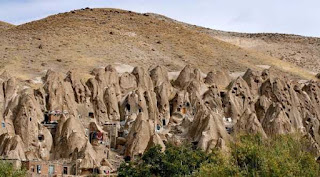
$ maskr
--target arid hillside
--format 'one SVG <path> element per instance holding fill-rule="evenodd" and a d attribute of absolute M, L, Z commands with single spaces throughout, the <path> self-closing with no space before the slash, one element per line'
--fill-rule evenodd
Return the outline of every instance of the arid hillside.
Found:
<path fill-rule="evenodd" d="M 143 66 L 148 67 L 162 64 L 172 71 L 180 70 L 188 63 L 206 72 L 216 69 L 222 69 L 234 73 L 244 72 L 247 68 L 260 69 L 271 66 L 277 71 L 283 71 L 301 78 L 312 79 L 315 73 L 309 72 L 317 70 L 309 67 L 302 68 L 295 60 L 280 60 L 279 56 L 289 53 L 284 50 L 277 50 L 277 46 L 272 48 L 281 54 L 277 55 L 270 55 L 258 47 L 249 47 L 245 45 L 239 45 L 232 40 L 227 40 L 222 35 L 217 35 L 213 32 L 199 27 L 193 27 L 155 14 L 143 14 L 115 9 L 92 9 L 88 8 L 50 16 L 44 19 L 17 26 L 4 30 L 0 30 L 0 71 L 6 70 L 19 78 L 26 79 L 38 76 L 48 69 L 65 72 L 71 69 L 76 68 L 88 72 L 94 68 L 114 63 L 129 64 L 133 66 Z M 295 53 L 301 52 L 305 53 L 301 47 Z M 318 44 L 314 43 L 314 48 Z M 304 57 L 308 59 L 309 55 Z"/>
<path fill-rule="evenodd" d="M 0 21 L 0 30 L 5 30 L 10 28 L 15 26 L 14 25 L 4 22 Z"/>
<path fill-rule="evenodd" d="M 240 33 L 226 32 L 211 30 L 204 30 L 208 34 L 212 35 L 215 39 L 219 39 L 223 41 L 228 42 L 248 50 L 256 51 L 272 57 L 274 57 L 287 62 L 293 63 L 300 67 L 308 69 L 314 72 L 319 72 L 320 60 L 320 40 L 319 38 L 299 36 L 298 35 L 280 34 L 264 33 L 250 34 Z"/>

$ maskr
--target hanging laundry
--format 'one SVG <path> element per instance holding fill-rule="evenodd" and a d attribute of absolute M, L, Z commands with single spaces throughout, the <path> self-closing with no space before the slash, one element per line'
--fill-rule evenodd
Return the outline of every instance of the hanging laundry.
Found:
<path fill-rule="evenodd" d="M 97 138 L 98 140 L 102 140 L 103 138 L 103 133 L 101 132 L 97 132 Z"/>

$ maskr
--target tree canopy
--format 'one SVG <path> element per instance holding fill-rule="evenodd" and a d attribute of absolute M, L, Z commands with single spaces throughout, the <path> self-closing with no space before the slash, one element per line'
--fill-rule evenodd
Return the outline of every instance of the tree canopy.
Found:
<path fill-rule="evenodd" d="M 131 176 L 135 177 L 142 176 L 202 176 L 235 176 L 239 177 L 244 176 L 261 176 L 265 177 L 282 176 L 320 176 L 319 166 L 315 159 L 315 157 L 309 150 L 308 143 L 301 137 L 294 135 L 281 135 L 267 139 L 263 139 L 260 135 L 242 135 L 237 138 L 236 141 L 230 144 L 229 153 L 223 153 L 215 149 L 210 153 L 206 153 L 189 145 L 178 146 L 168 145 L 163 153 L 160 146 L 155 146 L 151 148 L 140 158 L 128 163 L 123 163 L 118 170 L 118 175 L 121 177 Z"/>
<path fill-rule="evenodd" d="M 24 177 L 26 176 L 26 172 L 25 170 L 15 169 L 12 164 L 2 160 L 0 160 L 0 176 L 3 177 Z"/>

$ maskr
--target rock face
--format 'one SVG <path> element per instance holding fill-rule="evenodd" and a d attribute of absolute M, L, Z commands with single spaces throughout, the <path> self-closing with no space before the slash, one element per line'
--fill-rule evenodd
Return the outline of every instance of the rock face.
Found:
<path fill-rule="evenodd" d="M 157 66 L 149 71 L 141 67 L 134 68 L 132 72 L 119 74 L 115 68 L 110 65 L 104 68 L 98 68 L 92 71 L 92 77 L 85 81 L 80 77 L 79 72 L 74 70 L 64 74 L 49 70 L 43 78 L 43 85 L 35 89 L 24 87 L 24 82 L 11 77 L 6 73 L 0 74 L 0 155 L 7 158 L 26 159 L 79 161 L 78 166 L 80 170 L 86 170 L 91 168 L 110 169 L 116 169 L 116 161 L 120 162 L 118 157 L 125 157 L 131 159 L 141 155 L 149 148 L 155 145 L 160 145 L 164 151 L 166 143 L 180 144 L 186 142 L 192 143 L 197 147 L 208 152 L 214 148 L 227 149 L 227 145 L 238 133 L 260 134 L 265 138 L 278 134 L 284 134 L 296 132 L 302 133 L 310 140 L 314 151 L 319 152 L 320 136 L 319 132 L 320 102 L 320 82 L 310 81 L 303 84 L 287 78 L 276 78 L 267 70 L 260 72 L 249 69 L 243 76 L 232 80 L 226 72 L 220 71 L 210 72 L 205 76 L 198 69 L 188 65 L 181 71 L 179 76 L 174 80 L 169 79 L 167 70 L 161 66 Z"/>

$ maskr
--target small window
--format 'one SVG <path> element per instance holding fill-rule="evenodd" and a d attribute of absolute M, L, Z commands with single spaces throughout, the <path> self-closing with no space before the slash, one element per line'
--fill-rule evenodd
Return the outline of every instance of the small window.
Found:
<path fill-rule="evenodd" d="M 41 165 L 37 165 L 37 173 L 40 174 L 41 174 Z"/>
<path fill-rule="evenodd" d="M 199 141 L 198 143 L 198 141 L 193 141 L 192 144 L 194 146 L 198 146 Z"/>
<path fill-rule="evenodd" d="M 130 156 L 125 156 L 124 160 L 126 161 L 124 162 L 130 162 L 131 158 Z"/>
<path fill-rule="evenodd" d="M 38 135 L 38 139 L 39 141 L 43 141 L 44 140 L 44 136 L 45 135 L 42 134 Z"/>
<path fill-rule="evenodd" d="M 190 103 L 188 102 L 186 102 L 186 107 L 189 107 L 190 105 Z"/>
<path fill-rule="evenodd" d="M 178 106 L 177 111 L 180 112 L 181 110 L 180 106 L 179 108 Z"/>
<path fill-rule="evenodd" d="M 50 175 L 54 174 L 55 170 L 55 166 L 53 165 L 49 165 L 49 173 Z"/>
<path fill-rule="evenodd" d="M 4 127 L 5 129 L 5 122 L 3 122 L 1 124 L 3 129 Z"/>
<path fill-rule="evenodd" d="M 126 104 L 126 108 L 130 113 L 130 107 L 131 109 L 130 105 L 131 104 Z"/>
<path fill-rule="evenodd" d="M 163 126 L 167 125 L 166 124 L 166 120 L 164 119 L 162 119 Z"/>
<path fill-rule="evenodd" d="M 89 112 L 88 116 L 91 118 L 94 118 L 94 113 L 93 112 Z"/>
<path fill-rule="evenodd" d="M 68 174 L 68 167 L 63 167 L 63 174 Z"/>
<path fill-rule="evenodd" d="M 120 137 L 124 137 L 124 132 L 118 132 L 118 136 Z"/>
<path fill-rule="evenodd" d="M 30 116 L 29 120 L 32 121 L 32 118 Z"/>
<path fill-rule="evenodd" d="M 142 111 L 141 107 L 140 109 L 139 107 L 139 113 L 143 112 Z"/>
<path fill-rule="evenodd" d="M 161 128 L 159 124 L 157 124 L 157 130 L 161 130 L 159 129 Z"/>

